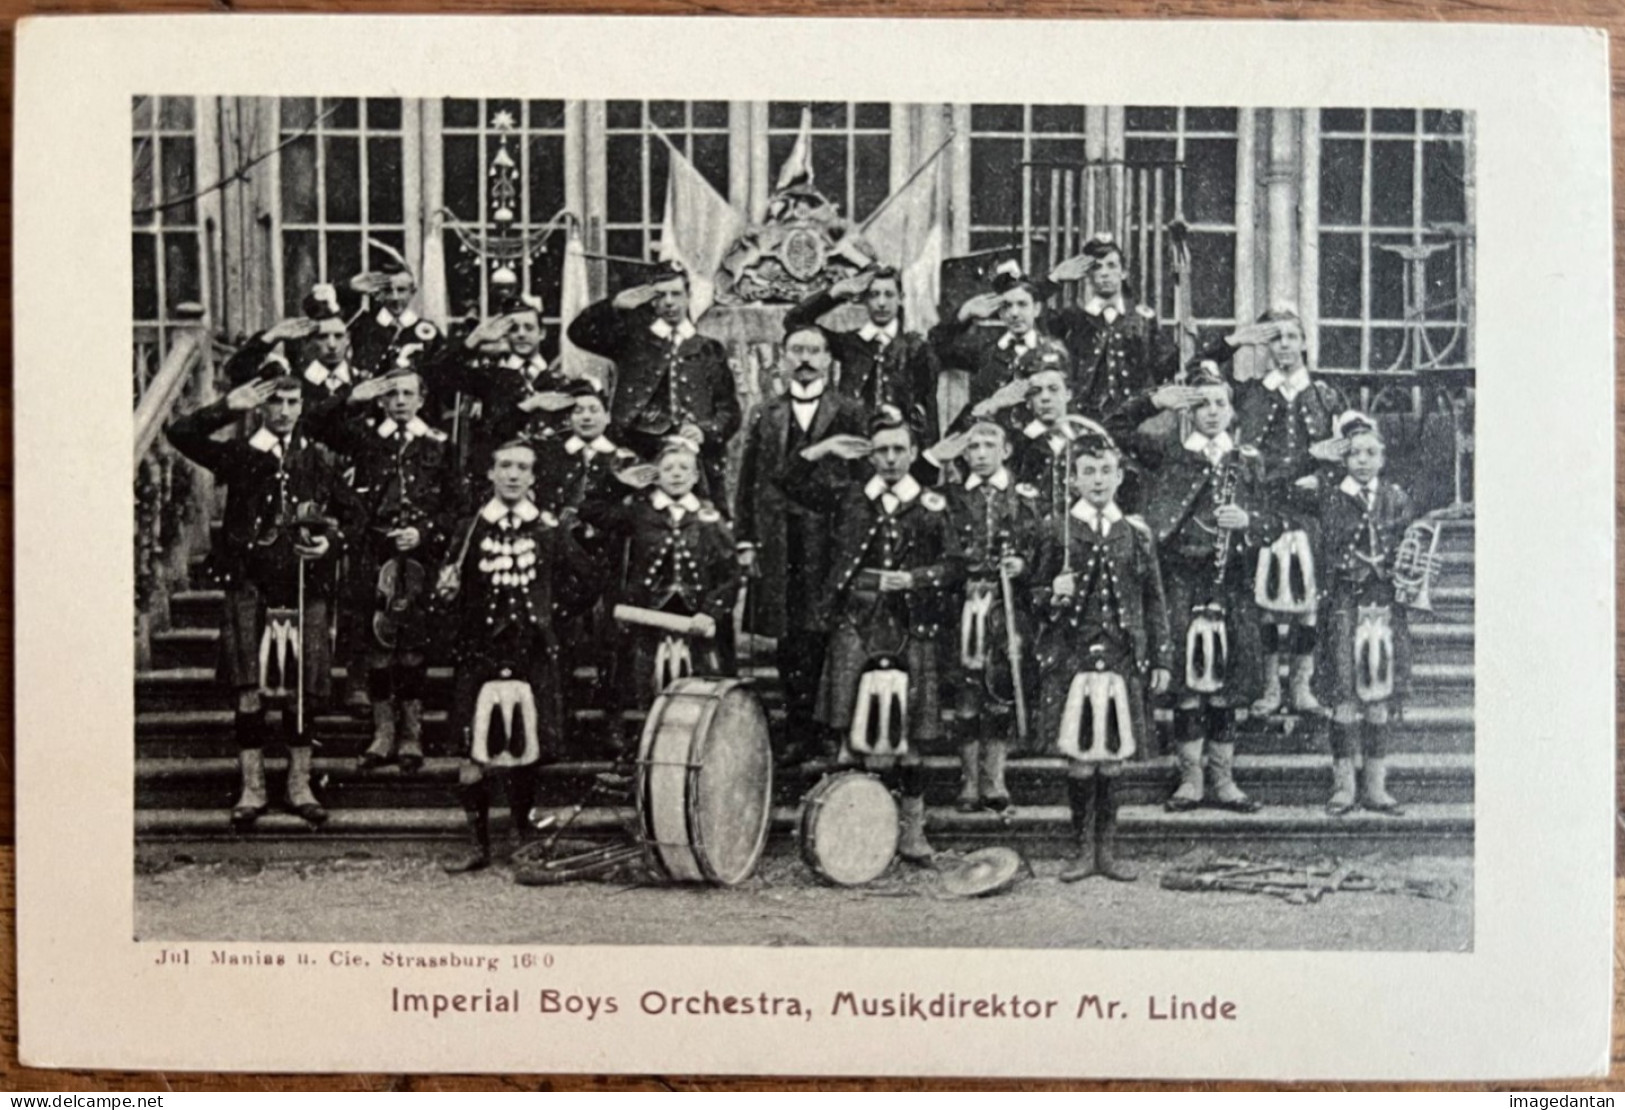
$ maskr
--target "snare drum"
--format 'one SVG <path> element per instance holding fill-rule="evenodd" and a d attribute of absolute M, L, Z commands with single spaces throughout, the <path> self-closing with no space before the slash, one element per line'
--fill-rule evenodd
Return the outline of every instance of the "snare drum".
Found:
<path fill-rule="evenodd" d="M 884 873 L 895 855 L 899 837 L 898 808 L 891 794 L 876 776 L 855 770 L 826 776 L 804 799 L 799 816 L 800 851 L 804 861 L 820 878 L 835 885 L 854 886 L 870 882 Z"/>
<path fill-rule="evenodd" d="M 766 712 L 744 681 L 738 679 L 689 677 L 677 680 L 654 701 L 642 734 L 636 778 L 636 798 L 640 832 L 656 865 L 672 880 L 727 886 L 737 885 L 752 874 L 764 849 L 770 815 L 772 761 Z"/>

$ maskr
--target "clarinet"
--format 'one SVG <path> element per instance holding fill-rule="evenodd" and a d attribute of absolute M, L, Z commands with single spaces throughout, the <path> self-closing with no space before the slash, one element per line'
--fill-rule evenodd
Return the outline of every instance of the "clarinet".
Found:
<path fill-rule="evenodd" d="M 1216 510 L 1234 504 L 1240 468 L 1235 459 L 1222 459 L 1219 465 L 1220 472 L 1215 495 Z M 1215 542 L 1215 569 L 1217 582 L 1222 584 L 1229 557 L 1233 530 L 1217 526 Z"/>

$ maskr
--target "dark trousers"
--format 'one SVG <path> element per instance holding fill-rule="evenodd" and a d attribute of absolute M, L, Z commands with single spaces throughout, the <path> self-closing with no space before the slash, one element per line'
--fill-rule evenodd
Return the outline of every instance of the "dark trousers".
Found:
<path fill-rule="evenodd" d="M 811 630 L 789 630 L 777 641 L 776 662 L 784 694 L 789 736 L 793 739 L 802 739 L 811 735 L 820 679 L 825 660 L 827 640 L 824 633 Z"/>

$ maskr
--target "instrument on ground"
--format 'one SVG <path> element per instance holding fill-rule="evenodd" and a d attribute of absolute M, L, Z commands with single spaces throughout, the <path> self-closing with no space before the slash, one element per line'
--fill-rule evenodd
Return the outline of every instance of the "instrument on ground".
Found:
<path fill-rule="evenodd" d="M 847 771 L 824 777 L 802 801 L 798 822 L 800 850 L 804 862 L 823 880 L 834 885 L 851 886 L 866 884 L 885 872 L 895 855 L 899 837 L 898 809 L 893 796 L 875 775 L 859 771 Z"/>
<path fill-rule="evenodd" d="M 1388 605 L 1358 606 L 1354 641 L 1356 697 L 1363 702 L 1384 701 L 1392 696 L 1394 689 L 1394 638 L 1392 612 Z"/>
<path fill-rule="evenodd" d="M 1216 529 L 1215 580 L 1215 599 L 1196 607 L 1188 624 L 1185 647 L 1185 686 L 1193 692 L 1204 694 L 1217 693 L 1227 682 L 1230 657 L 1226 611 L 1220 600 L 1232 542 L 1232 530 L 1220 526 Z M 1239 477 L 1239 466 L 1235 459 L 1221 459 L 1219 480 L 1213 496 L 1218 508 L 1233 505 Z"/>
<path fill-rule="evenodd" d="M 640 742 L 635 788 L 639 830 L 654 864 L 672 880 L 736 886 L 753 873 L 765 844 L 770 814 L 772 761 L 766 712 L 744 679 L 687 677 L 676 682 L 657 697 L 649 713 Z"/>
<path fill-rule="evenodd" d="M 540 757 L 539 718 L 534 693 L 528 682 L 515 678 L 505 669 L 502 677 L 483 684 L 477 697 L 472 729 L 471 760 L 483 766 L 502 767 L 529 766 Z"/>
<path fill-rule="evenodd" d="M 899 660 L 889 656 L 880 656 L 872 659 L 860 678 L 848 739 L 850 751 L 867 756 L 896 756 L 908 752 L 909 675 Z"/>
<path fill-rule="evenodd" d="M 1286 531 L 1272 543 L 1261 550 L 1255 576 L 1254 595 L 1258 607 L 1269 612 L 1289 615 L 1315 612 L 1318 598 L 1312 549 L 1307 533 L 1301 530 Z"/>
<path fill-rule="evenodd" d="M 1131 757 L 1137 750 L 1126 682 L 1121 675 L 1110 671 L 1082 671 L 1073 677 L 1064 707 L 1058 742 L 1059 749 L 1066 756 L 1084 762 L 1117 761 Z"/>
<path fill-rule="evenodd" d="M 1407 607 L 1432 612 L 1431 590 L 1436 583 L 1440 568 L 1438 553 L 1443 523 L 1435 518 L 1425 517 L 1409 524 L 1395 555 L 1392 576 L 1396 603 Z"/>
<path fill-rule="evenodd" d="M 606 879 L 639 867 L 647 860 L 642 843 L 624 841 L 587 847 L 572 842 L 567 850 L 561 848 L 561 839 L 591 801 L 621 806 L 629 801 L 629 780 L 609 772 L 597 776 L 587 796 L 573 807 L 561 822 L 552 814 L 538 824 L 535 832 L 548 834 L 521 845 L 512 855 L 515 883 L 522 885 L 549 885 L 581 879 Z"/>
<path fill-rule="evenodd" d="M 957 897 L 983 897 L 1003 892 L 1013 886 L 1023 871 L 1031 872 L 1031 868 L 1019 853 L 1011 849 L 1002 847 L 989 847 L 970 853 L 960 864 L 942 873 L 941 884 L 944 893 Z"/>

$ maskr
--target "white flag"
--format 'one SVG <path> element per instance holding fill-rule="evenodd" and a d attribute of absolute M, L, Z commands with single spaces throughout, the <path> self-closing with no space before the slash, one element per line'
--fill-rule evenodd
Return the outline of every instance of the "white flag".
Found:
<path fill-rule="evenodd" d="M 690 316 L 696 322 L 708 310 L 715 297 L 715 276 L 727 251 L 743 233 L 747 226 L 744 216 L 728 203 L 679 150 L 670 146 L 670 166 L 659 255 L 661 259 L 680 261 L 690 275 Z"/>
<path fill-rule="evenodd" d="M 570 342 L 567 332 L 570 322 L 586 308 L 590 301 L 588 270 L 577 222 L 571 218 L 562 268 L 559 313 L 561 330 L 560 345 L 560 362 L 562 371 L 571 378 L 589 378 L 607 393 L 613 366 L 609 361 L 581 349 Z"/>

